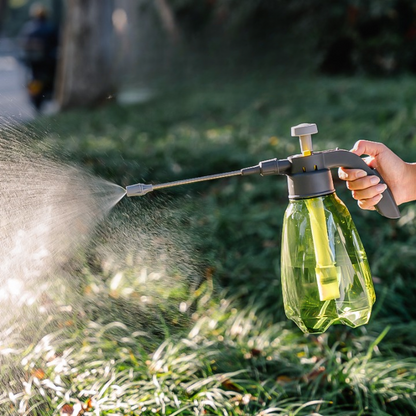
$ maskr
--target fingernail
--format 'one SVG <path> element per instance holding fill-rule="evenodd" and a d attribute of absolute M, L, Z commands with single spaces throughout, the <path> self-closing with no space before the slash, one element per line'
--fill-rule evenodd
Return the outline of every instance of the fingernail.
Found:
<path fill-rule="evenodd" d="M 377 192 L 381 193 L 385 191 L 387 189 L 387 185 L 385 184 L 378 184 L 376 188 Z"/>
<path fill-rule="evenodd" d="M 366 172 L 362 170 L 361 170 L 357 172 L 356 177 L 357 178 L 361 178 L 367 176 L 367 172 Z"/>
<path fill-rule="evenodd" d="M 370 183 L 373 185 L 375 185 L 379 183 L 380 182 L 380 178 L 377 176 L 372 176 L 370 179 Z"/>

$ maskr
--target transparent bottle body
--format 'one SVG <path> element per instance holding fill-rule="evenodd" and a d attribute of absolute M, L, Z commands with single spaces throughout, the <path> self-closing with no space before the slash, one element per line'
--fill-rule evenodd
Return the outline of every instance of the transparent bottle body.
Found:
<path fill-rule="evenodd" d="M 330 325 L 340 323 L 355 328 L 368 322 L 375 299 L 375 294 L 368 262 L 363 245 L 347 208 L 335 193 L 321 197 L 290 201 L 285 213 L 282 238 L 281 273 L 283 297 L 286 316 L 294 321 L 304 333 L 321 333 L 326 331 Z M 328 253 L 326 261 L 332 264 L 322 266 L 322 241 L 317 236 L 317 221 L 311 206 L 321 211 L 323 223 L 320 232 L 326 233 L 325 239 Z M 336 290 L 331 290 L 325 299 L 325 285 L 328 281 L 320 275 L 320 270 L 332 270 L 330 274 L 335 282 Z"/>

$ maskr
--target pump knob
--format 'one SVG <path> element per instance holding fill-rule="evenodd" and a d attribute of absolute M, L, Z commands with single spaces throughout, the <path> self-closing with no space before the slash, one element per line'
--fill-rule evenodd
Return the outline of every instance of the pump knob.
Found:
<path fill-rule="evenodd" d="M 291 133 L 292 137 L 299 136 L 301 151 L 304 156 L 309 156 L 312 152 L 312 140 L 311 135 L 318 133 L 317 125 L 313 123 L 303 123 L 296 126 L 291 127 Z"/>

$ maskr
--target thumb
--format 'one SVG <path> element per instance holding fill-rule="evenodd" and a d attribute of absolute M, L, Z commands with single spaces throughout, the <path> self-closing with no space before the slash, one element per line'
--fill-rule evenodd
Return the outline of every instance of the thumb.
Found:
<path fill-rule="evenodd" d="M 355 144 L 351 152 L 357 154 L 358 156 L 365 155 L 363 154 L 373 157 L 371 158 L 375 158 L 381 153 L 385 150 L 385 145 L 381 143 L 364 140 L 360 140 L 355 143 Z"/>

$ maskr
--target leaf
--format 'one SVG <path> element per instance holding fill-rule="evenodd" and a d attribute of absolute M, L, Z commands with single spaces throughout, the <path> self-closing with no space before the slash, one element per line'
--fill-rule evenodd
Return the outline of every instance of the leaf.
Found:
<path fill-rule="evenodd" d="M 262 354 L 262 350 L 254 348 L 250 351 L 252 357 L 257 357 L 261 355 Z"/>
<path fill-rule="evenodd" d="M 73 406 L 68 404 L 65 404 L 62 408 L 60 412 L 60 416 L 80 416 L 84 415 L 85 411 L 90 411 L 92 408 L 92 399 L 90 398 L 89 397 L 85 403 L 78 403 Z"/>
<path fill-rule="evenodd" d="M 322 375 L 323 377 L 326 375 L 326 371 L 325 367 L 321 366 L 320 367 L 313 370 L 309 373 L 302 377 L 304 378 L 306 382 L 310 382 L 315 380 Z"/>
<path fill-rule="evenodd" d="M 36 368 L 32 370 L 32 376 L 40 380 L 43 380 L 46 376 L 46 375 L 43 369 L 39 368 Z"/>
<path fill-rule="evenodd" d="M 63 406 L 60 412 L 60 415 L 63 416 L 72 416 L 74 410 L 72 405 L 67 404 Z"/>
<path fill-rule="evenodd" d="M 224 389 L 233 391 L 240 392 L 241 390 L 237 385 L 230 380 L 228 379 L 227 379 L 222 382 L 222 386 Z"/>
<path fill-rule="evenodd" d="M 281 385 L 283 385 L 291 383 L 298 380 L 298 378 L 294 378 L 284 375 L 280 375 L 282 376 L 278 376 L 278 378 L 276 380 L 277 383 Z"/>
<path fill-rule="evenodd" d="M 92 399 L 90 398 L 88 398 L 83 407 L 85 409 L 83 410 L 89 411 L 91 410 L 93 406 L 92 405 Z"/>

